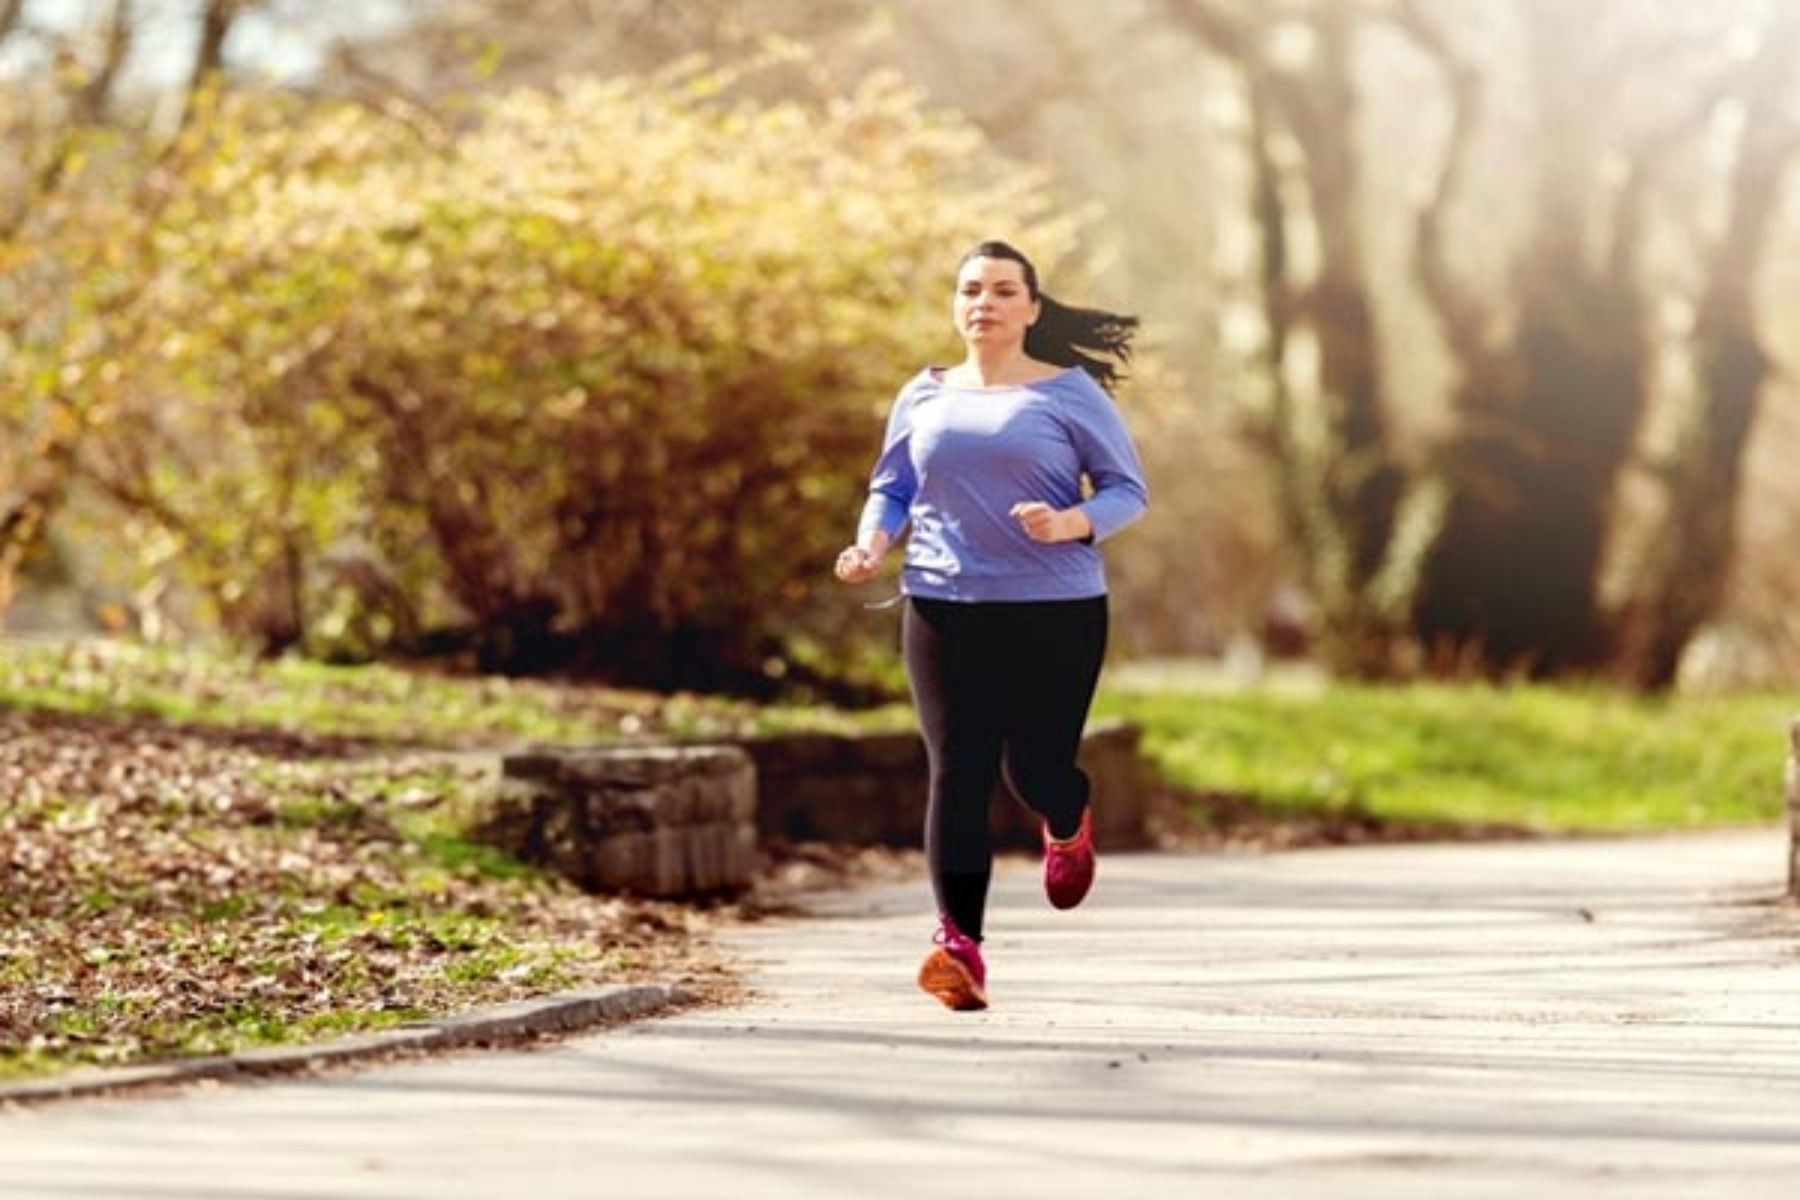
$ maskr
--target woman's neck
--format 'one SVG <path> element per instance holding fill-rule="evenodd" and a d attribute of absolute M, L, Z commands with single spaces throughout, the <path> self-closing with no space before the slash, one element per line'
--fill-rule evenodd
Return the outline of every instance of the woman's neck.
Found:
<path fill-rule="evenodd" d="M 960 365 L 947 372 L 952 382 L 974 387 L 997 387 L 1040 380 L 1053 372 L 1053 368 L 1026 355 L 1022 348 L 1014 348 L 987 354 L 971 352 Z"/>

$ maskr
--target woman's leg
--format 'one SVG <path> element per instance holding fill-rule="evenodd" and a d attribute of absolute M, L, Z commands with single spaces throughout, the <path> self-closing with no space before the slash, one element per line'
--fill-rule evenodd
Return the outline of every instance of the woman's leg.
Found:
<path fill-rule="evenodd" d="M 903 650 L 918 719 L 928 753 L 929 777 L 924 841 L 927 861 L 938 907 L 970 939 L 981 940 L 994 854 L 988 807 L 999 776 L 1003 733 L 991 634 L 981 606 L 914 598 L 908 603 L 903 624 Z"/>
<path fill-rule="evenodd" d="M 1105 654 L 1108 628 L 1108 606 L 1104 596 L 1088 600 L 1017 605 L 1003 632 L 1006 661 L 999 675 L 1005 680 L 1004 715 L 1004 769 L 1009 786 L 1021 800 L 1047 822 L 1051 836 L 1063 840 L 1076 834 L 1091 791 L 1088 776 L 1076 765 L 1084 729 Z"/>

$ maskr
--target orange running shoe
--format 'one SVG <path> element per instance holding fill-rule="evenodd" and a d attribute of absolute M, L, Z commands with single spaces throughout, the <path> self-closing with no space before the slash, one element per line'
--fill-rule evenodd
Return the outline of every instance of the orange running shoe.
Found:
<path fill-rule="evenodd" d="M 949 915 L 941 915 L 939 930 L 933 935 L 937 947 L 922 964 L 918 977 L 919 986 L 954 1011 L 972 1011 L 986 1009 L 988 1002 L 985 986 L 985 965 L 977 942 L 963 934 Z"/>

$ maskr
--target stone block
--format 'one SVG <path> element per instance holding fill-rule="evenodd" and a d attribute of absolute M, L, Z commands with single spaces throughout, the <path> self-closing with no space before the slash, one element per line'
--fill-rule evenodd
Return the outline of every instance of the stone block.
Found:
<path fill-rule="evenodd" d="M 750 884 L 758 867 L 754 818 L 756 790 L 754 761 L 737 747 L 702 745 L 541 747 L 502 759 L 501 778 L 482 835 L 525 860 L 562 874 L 587 889 L 666 897 L 733 890 Z"/>

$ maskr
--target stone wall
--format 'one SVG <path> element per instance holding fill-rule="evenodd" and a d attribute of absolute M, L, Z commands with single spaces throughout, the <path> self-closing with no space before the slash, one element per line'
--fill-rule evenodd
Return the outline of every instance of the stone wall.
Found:
<path fill-rule="evenodd" d="M 740 743 L 756 762 L 758 781 L 757 826 L 761 838 L 904 847 L 920 845 L 925 803 L 926 759 L 922 742 L 915 732 L 876 735 L 789 734 L 758 737 Z M 1126 723 L 1100 723 L 1084 736 L 1080 762 L 1092 779 L 1095 837 L 1101 849 L 1135 849 L 1150 845 L 1148 769 L 1140 754 L 1141 729 Z M 993 819 L 997 840 L 1005 848 L 1037 849 L 1040 844 L 1036 818 L 1002 785 L 994 794 Z"/>
<path fill-rule="evenodd" d="M 544 748 L 504 757 L 491 815 L 479 835 L 525 861 L 559 873 L 587 889 L 669 897 L 733 891 L 749 885 L 761 863 L 761 848 L 775 841 L 907 847 L 921 844 L 927 761 L 918 735 L 789 734 L 751 738 L 739 743 Z M 1112 724 L 1093 727 L 1084 740 L 1080 762 L 1094 781 L 1095 837 L 1103 852 L 1148 846 L 1148 770 L 1139 754 L 1140 731 L 1133 725 Z M 996 836 L 1002 848 L 1035 850 L 1040 846 L 1036 819 L 1001 786 L 993 799 Z"/>

